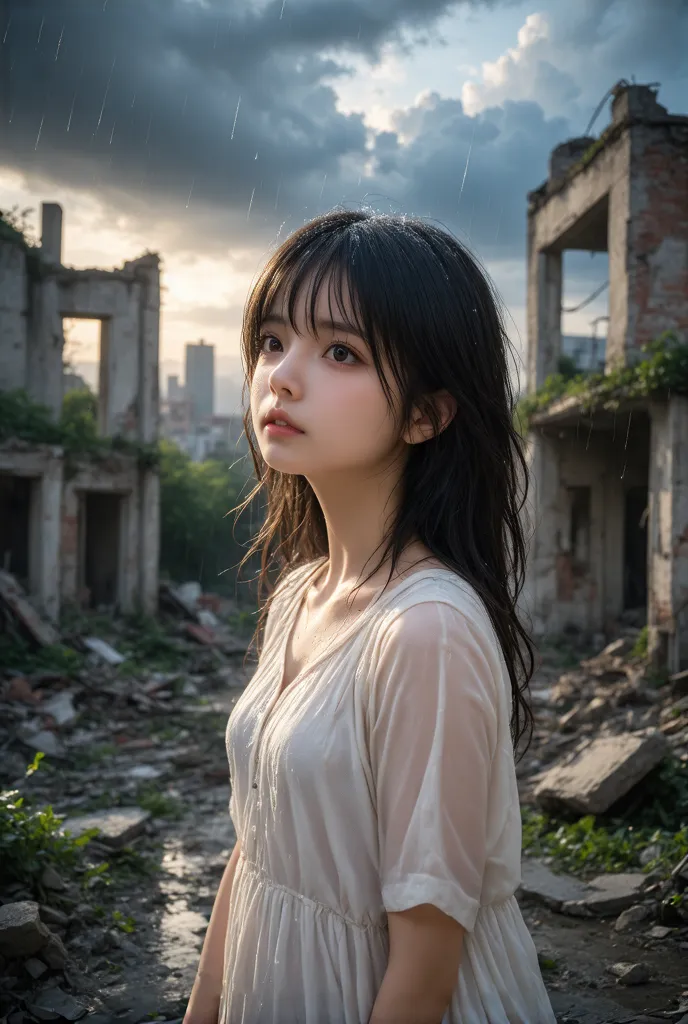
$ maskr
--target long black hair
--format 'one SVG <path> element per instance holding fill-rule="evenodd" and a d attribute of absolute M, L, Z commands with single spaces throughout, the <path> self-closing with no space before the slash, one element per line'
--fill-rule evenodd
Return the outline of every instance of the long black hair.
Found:
<path fill-rule="evenodd" d="M 532 716 L 526 694 L 534 666 L 533 644 L 517 612 L 517 601 L 524 582 L 526 549 L 521 512 L 526 498 L 528 476 L 521 438 L 513 423 L 514 398 L 508 364 L 509 345 L 498 299 L 484 270 L 460 242 L 443 229 L 415 218 L 362 211 L 335 210 L 300 227 L 274 252 L 253 287 L 244 311 L 242 354 L 249 388 L 260 352 L 261 325 L 277 295 L 286 297 L 289 319 L 295 328 L 296 302 L 308 283 L 307 316 L 314 331 L 316 301 L 323 285 L 339 308 L 339 319 L 353 310 L 355 332 L 366 340 L 387 399 L 392 404 L 392 392 L 382 368 L 386 360 L 403 400 L 399 421 L 407 423 L 414 406 L 422 406 L 437 428 L 436 409 L 425 401 L 434 392 L 445 390 L 456 400 L 457 412 L 448 426 L 428 441 L 411 446 L 404 469 L 400 510 L 385 539 L 380 560 L 367 579 L 390 557 L 390 580 L 401 553 L 413 538 L 421 541 L 440 562 L 466 580 L 483 600 L 501 645 L 512 687 L 512 734 L 515 745 L 532 730 Z M 249 408 L 243 421 L 259 483 L 240 510 L 261 493 L 266 504 L 265 520 L 242 564 L 260 552 L 259 590 L 270 590 L 271 577 L 329 552 L 323 512 L 306 478 L 278 472 L 267 466 L 259 453 Z M 255 637 L 261 636 L 269 601 L 264 604 Z"/>

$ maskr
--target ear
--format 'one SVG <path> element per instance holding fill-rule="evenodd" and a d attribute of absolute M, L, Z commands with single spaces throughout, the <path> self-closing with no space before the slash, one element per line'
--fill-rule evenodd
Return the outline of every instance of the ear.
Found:
<path fill-rule="evenodd" d="M 403 434 L 403 440 L 409 444 L 417 444 L 432 438 L 436 433 L 429 415 L 417 406 L 413 412 L 410 425 L 406 428 Z M 455 398 L 446 391 L 438 391 L 426 398 L 432 405 L 439 419 L 439 434 L 445 429 L 457 414 L 457 403 Z"/>

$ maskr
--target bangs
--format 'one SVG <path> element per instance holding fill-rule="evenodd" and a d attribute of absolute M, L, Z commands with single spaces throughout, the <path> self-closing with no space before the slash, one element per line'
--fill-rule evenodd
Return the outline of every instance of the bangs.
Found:
<path fill-rule="evenodd" d="M 392 391 L 386 378 L 383 360 L 391 369 L 392 375 L 403 391 L 402 370 L 386 317 L 381 312 L 380 291 L 376 302 L 372 301 L 369 263 L 365 235 L 356 221 L 338 225 L 336 215 L 330 215 L 295 232 L 274 254 L 262 272 L 248 300 L 244 320 L 243 349 L 249 372 L 253 373 L 261 348 L 261 327 L 271 315 L 284 317 L 296 332 L 298 311 L 303 313 L 309 332 L 318 337 L 317 305 L 325 289 L 329 319 L 365 341 L 387 398 L 391 403 Z"/>

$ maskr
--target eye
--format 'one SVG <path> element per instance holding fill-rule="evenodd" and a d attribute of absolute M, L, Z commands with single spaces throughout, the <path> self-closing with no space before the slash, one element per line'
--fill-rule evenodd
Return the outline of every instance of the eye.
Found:
<path fill-rule="evenodd" d="M 277 348 L 273 347 L 273 343 L 281 347 L 281 343 L 278 338 L 270 334 L 261 335 L 259 352 L 269 354 L 280 350 Z"/>
<path fill-rule="evenodd" d="M 360 361 L 358 357 L 350 348 L 342 343 L 336 342 L 327 349 L 327 352 L 332 352 L 334 361 L 341 364 L 346 364 L 347 357 L 351 357 L 350 366 Z"/>

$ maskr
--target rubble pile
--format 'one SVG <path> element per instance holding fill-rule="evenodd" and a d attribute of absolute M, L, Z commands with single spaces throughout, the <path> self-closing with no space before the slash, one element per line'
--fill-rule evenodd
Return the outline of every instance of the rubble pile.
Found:
<path fill-rule="evenodd" d="M 656 770 L 671 762 L 681 773 L 685 764 L 688 785 L 688 672 L 666 677 L 654 672 L 644 657 L 632 654 L 637 647 L 638 632 L 630 631 L 593 657 L 582 660 L 576 668 L 559 674 L 544 665 L 532 693 L 536 725 L 531 748 L 519 764 L 519 782 L 523 803 L 565 822 L 592 815 L 597 822 L 633 821 L 633 810 L 655 794 Z M 568 917 L 609 920 L 612 936 L 624 935 L 638 949 L 639 961 L 618 963 L 608 968 L 617 985 L 646 985 L 653 977 L 642 957 L 642 950 L 671 949 L 688 960 L 688 856 L 681 856 L 669 874 L 657 867 L 660 848 L 651 842 L 639 853 L 637 869 L 582 877 L 556 872 L 551 858 L 524 857 L 521 896 L 525 904 L 535 903 Z M 679 1008 L 688 1014 L 688 989 Z M 682 824 L 688 827 L 688 812 Z"/>
<path fill-rule="evenodd" d="M 11 867 L 9 856 L 0 869 L 0 1020 L 5 1024 L 86 1020 L 91 1024 L 128 1023 L 180 1015 L 191 985 L 188 973 L 196 955 L 197 935 L 190 935 L 192 951 L 179 966 L 172 953 L 163 956 L 158 940 L 168 901 L 181 899 L 171 866 L 199 842 L 206 852 L 203 883 L 195 886 L 202 908 L 175 912 L 185 924 L 190 915 L 197 933 L 205 929 L 214 890 L 234 839 L 226 809 L 230 791 L 223 734 L 230 707 L 245 683 L 247 638 L 232 631 L 223 599 L 200 594 L 200 587 L 180 588 L 187 601 L 183 610 L 163 587 L 160 618 L 154 625 L 84 614 L 60 635 L 36 615 L 14 580 L 0 591 L 0 642 L 15 643 L 13 658 L 0 658 L 0 863 L 7 841 L 8 807 L 25 799 L 27 815 L 50 807 L 58 817 L 57 832 L 69 840 L 90 837 L 77 862 L 61 867 L 48 858 L 42 867 L 41 837 L 32 832 L 36 863 Z M 118 908 L 136 906 L 136 929 Z M 201 840 L 204 817 L 221 823 Z M 142 971 L 144 983 L 122 976 L 136 968 Z M 27 767 L 39 752 L 46 756 L 28 776 Z M 17 652 L 26 650 L 26 668 L 17 667 Z"/>

